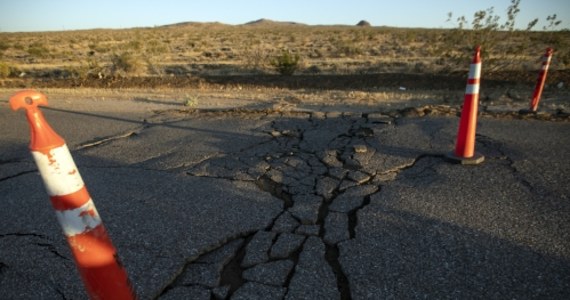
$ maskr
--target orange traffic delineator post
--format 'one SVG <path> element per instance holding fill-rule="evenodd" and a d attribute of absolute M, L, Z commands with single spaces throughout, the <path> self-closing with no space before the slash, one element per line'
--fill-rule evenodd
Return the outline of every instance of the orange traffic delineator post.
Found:
<path fill-rule="evenodd" d="M 484 161 L 484 156 L 475 152 L 475 141 L 477 121 L 480 84 L 481 64 L 481 59 L 480 54 L 481 46 L 476 46 L 475 53 L 470 68 L 469 73 L 461 116 L 458 132 L 455 151 L 446 155 L 447 159 L 453 162 L 464 164 L 478 164 Z"/>
<path fill-rule="evenodd" d="M 539 102 L 543 91 L 547 75 L 548 70 L 551 60 L 553 53 L 553 48 L 547 48 L 545 53 L 542 59 L 542 65 L 533 94 L 533 96 L 530 102 L 529 110 L 521 110 L 520 113 L 534 113 L 537 111 Z"/>
<path fill-rule="evenodd" d="M 29 147 L 36 163 L 59 222 L 66 237 L 78 269 L 90 299 L 136 299 L 135 295 L 125 270 L 118 259 L 116 251 L 80 175 L 63 138 L 58 135 L 47 122 L 37 105 L 47 105 L 47 98 L 44 94 L 31 90 L 24 90 L 16 93 L 10 97 L 10 106 L 14 111 L 24 107 L 31 132 L 31 141 Z"/>

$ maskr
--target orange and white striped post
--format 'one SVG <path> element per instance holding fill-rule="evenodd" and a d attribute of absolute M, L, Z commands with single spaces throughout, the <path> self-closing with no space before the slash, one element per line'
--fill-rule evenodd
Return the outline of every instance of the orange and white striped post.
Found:
<path fill-rule="evenodd" d="M 541 96 L 545 83 L 549 66 L 550 64 L 553 53 L 553 48 L 547 48 L 545 53 L 542 59 L 542 65 L 533 94 L 533 96 L 530 102 L 530 106 L 529 111 L 532 112 L 537 112 L 538 106 Z"/>
<path fill-rule="evenodd" d="M 453 162 L 464 164 L 478 164 L 484 161 L 484 156 L 475 152 L 475 141 L 477 121 L 479 96 L 481 68 L 482 64 L 480 55 L 481 47 L 477 45 L 470 67 L 464 100 L 458 132 L 455 151 L 446 155 L 447 159 Z"/>
<path fill-rule="evenodd" d="M 108 235 L 100 217 L 79 173 L 65 142 L 50 126 L 39 109 L 37 105 L 47 105 L 47 98 L 44 94 L 31 90 L 24 90 L 16 93 L 10 97 L 10 106 L 14 111 L 24 107 L 31 132 L 31 141 L 29 147 L 36 163 L 55 212 L 70 247 L 80 274 L 90 299 L 132 299 L 136 298 L 126 272 L 118 259 L 116 251 Z"/>

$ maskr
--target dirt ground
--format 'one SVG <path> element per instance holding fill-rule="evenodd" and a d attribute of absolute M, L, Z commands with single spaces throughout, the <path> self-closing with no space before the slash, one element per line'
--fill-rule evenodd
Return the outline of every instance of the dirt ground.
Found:
<path fill-rule="evenodd" d="M 201 76 L 123 77 L 82 80 L 52 78 L 11 79 L 0 82 L 0 98 L 6 101 L 12 92 L 26 88 L 34 88 L 46 93 L 51 100 L 56 99 L 75 104 L 82 100 L 107 101 L 131 100 L 136 103 L 159 104 L 157 110 L 188 110 L 201 109 L 228 110 L 232 109 L 286 111 L 296 110 L 307 111 L 379 112 L 394 113 L 417 111 L 421 114 L 428 107 L 440 107 L 429 111 L 452 114 L 462 106 L 467 74 L 459 73 L 446 75 L 436 74 L 410 74 L 386 73 L 363 75 L 297 75 L 291 76 L 267 75 Z M 481 80 L 480 100 L 483 113 L 520 117 L 517 111 L 528 108 L 536 83 L 536 72 L 506 72 L 489 74 Z M 570 92 L 567 87 L 570 82 L 570 71 L 558 70 L 548 74 L 546 85 L 541 98 L 540 109 L 542 119 L 568 120 L 570 109 Z"/>

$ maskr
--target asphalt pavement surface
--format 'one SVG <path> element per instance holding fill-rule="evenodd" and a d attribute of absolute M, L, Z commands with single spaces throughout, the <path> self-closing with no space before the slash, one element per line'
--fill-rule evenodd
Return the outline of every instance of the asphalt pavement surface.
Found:
<path fill-rule="evenodd" d="M 140 299 L 540 299 L 570 299 L 570 123 L 480 116 L 475 149 L 486 157 L 483 164 L 468 167 L 447 162 L 443 155 L 453 150 L 459 120 L 455 114 L 402 115 L 398 113 L 326 111 L 212 110 L 182 110 L 168 103 L 124 103 L 114 105 L 112 101 L 75 103 L 54 102 L 42 111 L 54 129 L 66 140 L 82 176 Z M 5 101 L 0 104 L 0 299 L 86 299 L 83 286 L 29 150 L 29 130 L 23 112 L 12 112 Z"/>

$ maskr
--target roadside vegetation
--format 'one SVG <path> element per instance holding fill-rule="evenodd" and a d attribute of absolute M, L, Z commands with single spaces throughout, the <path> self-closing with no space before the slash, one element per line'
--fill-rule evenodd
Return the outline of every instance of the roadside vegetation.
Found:
<path fill-rule="evenodd" d="M 525 56 L 528 50 L 536 49 L 537 45 L 546 45 L 556 50 L 556 67 L 562 69 L 570 65 L 570 31 L 566 30 L 557 31 L 562 22 L 558 19 L 556 14 L 549 15 L 545 18 L 546 24 L 541 31 L 533 32 L 539 20 L 538 18 L 531 20 L 523 30 L 516 29 L 518 15 L 520 11 L 520 0 L 511 0 L 511 3 L 503 17 L 495 12 L 494 6 L 473 13 L 472 19 L 462 16 L 454 18 L 453 13 L 449 11 L 447 21 L 452 23 L 457 27 L 443 35 L 443 45 L 446 49 L 441 51 L 443 56 L 450 58 L 450 63 L 463 64 L 471 53 L 465 51 L 476 45 L 481 45 L 484 50 L 482 54 L 488 72 L 508 69 L 508 70 L 521 68 L 526 69 L 530 68 Z"/>
<path fill-rule="evenodd" d="M 113 78 L 149 77 L 162 79 L 199 76 L 264 75 L 360 75 L 390 73 L 423 74 L 452 74 L 464 72 L 475 45 L 481 44 L 485 64 L 484 73 L 511 72 L 526 73 L 538 70 L 540 57 L 548 46 L 555 49 L 551 70 L 555 72 L 566 72 L 570 66 L 570 33 L 567 29 L 559 30 L 561 22 L 554 14 L 547 17 L 548 25 L 537 31 L 535 20 L 524 30 L 515 29 L 520 0 L 513 0 L 504 20 L 491 8 L 476 12 L 472 19 L 450 13 L 448 17 L 456 26 L 452 29 L 429 29 L 358 26 L 310 26 L 261 20 L 242 25 L 231 26 L 218 23 L 185 23 L 159 27 L 110 30 L 102 29 L 75 31 L 21 33 L 0 33 L 0 76 L 5 84 L 8 80 L 24 80 L 32 78 L 67 79 L 83 82 Z"/>

